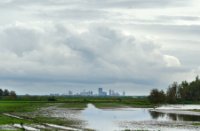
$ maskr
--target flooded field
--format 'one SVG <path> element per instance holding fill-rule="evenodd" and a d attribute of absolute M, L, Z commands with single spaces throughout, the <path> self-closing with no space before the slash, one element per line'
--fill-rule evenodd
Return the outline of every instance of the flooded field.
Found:
<path fill-rule="evenodd" d="M 73 122 L 70 126 L 66 125 L 61 125 L 54 123 L 44 123 L 40 125 L 31 124 L 23 126 L 28 130 L 41 130 L 45 129 L 54 130 L 86 130 L 84 129 L 91 130 L 107 131 L 136 130 L 150 130 L 159 131 L 157 130 L 164 131 L 199 131 L 200 129 L 199 122 L 200 124 L 200 113 L 195 109 L 200 109 L 200 105 L 167 105 L 155 108 L 130 108 L 126 107 L 122 108 L 107 108 L 101 109 L 97 108 L 92 104 L 88 104 L 86 108 L 83 109 L 65 108 L 57 104 L 42 108 L 35 112 L 30 114 L 28 113 L 12 115 L 8 114 L 3 114 L 12 117 L 20 119 L 25 118 L 19 116 L 25 116 L 31 118 L 39 115 L 50 119 L 67 120 L 69 123 L 69 120 Z M 4 125 L 0 127 L 3 129 L 13 129 L 20 128 L 21 124 L 14 124 L 13 126 L 9 125 Z"/>
<path fill-rule="evenodd" d="M 134 130 L 168 130 L 173 131 L 171 130 L 180 131 L 184 131 L 188 130 L 195 131 L 200 130 L 200 126 L 196 126 L 192 124 L 195 122 L 200 122 L 200 112 L 188 111 L 194 109 L 199 109 L 195 106 L 194 108 L 191 105 L 190 108 L 186 106 L 178 106 L 182 108 L 177 108 L 177 106 L 166 106 L 155 108 L 156 109 L 150 108 L 120 108 L 100 109 L 96 108 L 93 104 L 88 104 L 87 108 L 83 110 L 78 110 L 59 108 L 54 108 L 52 111 L 49 107 L 48 111 L 50 116 L 64 118 L 78 119 L 82 121 L 84 121 L 84 128 L 97 130 L 102 131 L 127 130 L 125 129 Z"/>
<path fill-rule="evenodd" d="M 188 111 L 189 115 L 187 114 L 183 111 L 182 115 L 181 112 L 174 109 L 175 110 L 170 112 L 166 112 L 170 110 L 163 109 L 133 108 L 129 108 L 107 109 L 98 109 L 93 106 L 90 103 L 86 109 L 82 111 L 82 118 L 84 118 L 87 122 L 88 120 L 88 127 L 93 129 L 100 130 L 123 130 L 127 129 L 136 130 L 138 129 L 143 130 L 200 130 L 200 127 L 192 126 L 192 122 L 196 121 L 200 121 L 200 113 L 196 112 L 195 111 L 193 115 L 191 111 Z"/>

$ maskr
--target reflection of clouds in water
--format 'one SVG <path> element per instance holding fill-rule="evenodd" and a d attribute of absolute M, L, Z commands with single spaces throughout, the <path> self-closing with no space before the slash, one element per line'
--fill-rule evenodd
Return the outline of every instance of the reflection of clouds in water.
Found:
<path fill-rule="evenodd" d="M 136 121 L 151 120 L 151 118 L 148 112 L 148 109 L 134 108 L 124 108 L 106 109 L 99 109 L 94 107 L 93 105 L 89 104 L 87 108 L 83 111 L 82 112 L 82 116 L 87 122 L 88 120 L 88 128 L 90 128 L 100 130 L 121 130 L 122 127 L 121 127 L 119 123 L 126 121 Z"/>

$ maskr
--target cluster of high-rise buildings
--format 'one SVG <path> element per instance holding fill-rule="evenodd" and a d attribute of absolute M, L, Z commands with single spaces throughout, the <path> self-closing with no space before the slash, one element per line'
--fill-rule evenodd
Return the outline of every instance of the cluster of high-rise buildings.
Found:
<path fill-rule="evenodd" d="M 96 93 L 95 93 L 92 91 L 88 91 L 84 90 L 78 93 L 73 93 L 70 89 L 67 94 L 64 95 L 71 96 L 125 96 L 126 95 L 124 90 L 121 94 L 118 92 L 110 89 L 108 92 L 104 91 L 103 88 L 98 88 L 98 92 Z"/>

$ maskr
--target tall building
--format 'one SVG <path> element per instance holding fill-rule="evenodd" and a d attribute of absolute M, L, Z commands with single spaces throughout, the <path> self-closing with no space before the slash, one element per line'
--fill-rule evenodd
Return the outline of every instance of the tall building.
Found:
<path fill-rule="evenodd" d="M 98 94 L 101 95 L 103 91 L 103 89 L 101 88 L 98 89 Z"/>
<path fill-rule="evenodd" d="M 107 94 L 104 90 L 103 92 L 103 88 L 99 88 L 98 91 L 98 95 L 101 96 L 107 96 Z"/>
<path fill-rule="evenodd" d="M 109 96 L 112 96 L 112 90 L 110 88 L 109 92 Z"/>
<path fill-rule="evenodd" d="M 126 95 L 124 90 L 123 92 L 123 96 L 125 96 Z"/>
<path fill-rule="evenodd" d="M 74 94 L 73 93 L 70 89 L 68 92 L 68 96 L 69 94 L 70 96 Z"/>
<path fill-rule="evenodd" d="M 120 94 L 119 93 L 115 91 L 110 89 L 109 92 L 109 96 L 120 96 Z"/>

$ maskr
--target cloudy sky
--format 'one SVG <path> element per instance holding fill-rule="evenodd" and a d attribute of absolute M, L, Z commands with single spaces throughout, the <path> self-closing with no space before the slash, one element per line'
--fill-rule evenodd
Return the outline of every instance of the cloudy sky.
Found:
<path fill-rule="evenodd" d="M 174 81 L 191 80 L 200 73 L 200 62 L 199 58 L 200 54 L 200 4 L 199 0 L 0 0 L 0 88 L 6 88 L 11 90 L 15 90 L 18 94 L 38 94 L 63 93 L 69 90 L 75 91 L 90 90 L 97 91 L 97 87 L 102 87 L 106 90 L 111 89 L 118 91 L 125 91 L 129 95 L 145 95 L 149 93 L 150 89 L 155 88 L 166 89 L 168 85 Z"/>

